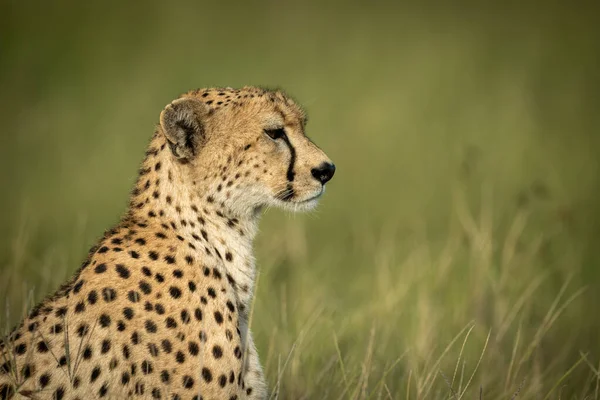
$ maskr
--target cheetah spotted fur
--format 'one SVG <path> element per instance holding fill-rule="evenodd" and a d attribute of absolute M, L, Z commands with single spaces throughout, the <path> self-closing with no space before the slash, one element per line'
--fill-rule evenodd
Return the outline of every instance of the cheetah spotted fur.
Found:
<path fill-rule="evenodd" d="M 165 107 L 148 148 L 125 215 L 90 251 L 86 260 L 70 281 L 32 310 L 16 329 L 0 342 L 0 399 L 24 398 L 31 399 L 145 398 L 158 399 L 267 399 L 267 386 L 248 324 L 256 271 L 252 251 L 252 244 L 262 209 L 271 205 L 294 211 L 312 209 L 336 169 L 330 160 L 304 133 L 306 118 L 304 111 L 283 92 L 245 86 L 241 89 L 215 88 L 189 91 Z"/>

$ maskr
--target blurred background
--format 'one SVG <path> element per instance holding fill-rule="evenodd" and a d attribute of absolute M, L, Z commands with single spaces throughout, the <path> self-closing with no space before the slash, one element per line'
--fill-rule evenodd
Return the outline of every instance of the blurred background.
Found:
<path fill-rule="evenodd" d="M 272 210 L 265 216 L 256 244 L 260 275 L 252 325 L 270 386 L 282 399 L 422 399 L 463 398 L 510 399 L 517 391 L 519 398 L 567 399 L 598 398 L 600 389 L 600 313 L 594 311 L 600 299 L 600 210 L 597 206 L 600 192 L 600 29 L 597 8 L 592 4 L 493 2 L 436 3 L 292 1 L 246 2 L 81 2 L 66 0 L 48 2 L 0 1 L 0 183 L 0 325 L 3 332 L 75 271 L 94 242 L 125 212 L 129 193 L 161 109 L 182 92 L 199 87 L 259 85 L 283 88 L 305 106 L 311 118 L 306 133 L 332 157 L 338 169 L 317 211 L 299 216 Z"/>

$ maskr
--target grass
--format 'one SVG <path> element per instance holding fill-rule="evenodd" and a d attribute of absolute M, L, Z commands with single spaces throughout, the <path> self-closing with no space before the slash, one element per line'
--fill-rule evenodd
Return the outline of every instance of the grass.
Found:
<path fill-rule="evenodd" d="M 600 136 L 597 29 L 592 10 L 558 3 L 509 5 L 371 4 L 323 2 L 222 5 L 185 2 L 172 5 L 149 1 L 138 7 L 69 2 L 54 5 L 5 3 L 0 22 L 0 100 L 3 128 L 0 137 L 0 225 L 0 326 L 9 330 L 33 304 L 58 287 L 78 266 L 90 246 L 125 210 L 127 195 L 161 108 L 179 93 L 195 87 L 258 84 L 283 87 L 305 104 L 311 119 L 308 133 L 330 156 L 339 168 L 317 212 L 291 216 L 273 210 L 265 216 L 256 245 L 260 276 L 251 324 L 274 399 L 599 399 L 600 387 L 600 319 L 593 310 L 598 303 L 600 216 L 597 206 Z"/>

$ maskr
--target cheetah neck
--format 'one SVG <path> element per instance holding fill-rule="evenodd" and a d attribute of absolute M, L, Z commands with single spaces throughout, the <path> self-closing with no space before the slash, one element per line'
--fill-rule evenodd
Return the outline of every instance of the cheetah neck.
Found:
<path fill-rule="evenodd" d="M 259 212 L 243 215 L 228 209 L 217 188 L 221 181 L 206 182 L 201 185 L 193 181 L 181 170 L 185 167 L 173 159 L 162 135 L 155 134 L 139 172 L 139 176 L 131 197 L 129 217 L 142 226 L 154 227 L 165 234 L 175 235 L 179 241 L 181 248 L 197 254 L 203 259 L 212 259 L 223 266 L 229 282 L 236 291 L 241 311 L 248 310 L 251 302 L 256 271 L 252 245 L 258 228 Z"/>

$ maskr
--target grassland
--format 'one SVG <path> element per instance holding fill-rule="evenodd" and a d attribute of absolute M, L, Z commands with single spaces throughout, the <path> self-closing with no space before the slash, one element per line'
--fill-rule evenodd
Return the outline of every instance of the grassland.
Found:
<path fill-rule="evenodd" d="M 593 9 L 562 4 L 478 5 L 355 3 L 239 3 L 89 3 L 65 1 L 54 5 L 5 2 L 0 18 L 0 100 L 2 123 L 0 138 L 0 327 L 10 329 L 31 305 L 58 287 L 78 266 L 88 248 L 125 210 L 127 195 L 161 108 L 178 94 L 194 87 L 260 85 L 283 87 L 307 107 L 310 117 L 308 134 L 331 156 L 339 169 L 317 211 L 307 215 L 288 215 L 272 210 L 265 217 L 256 245 L 260 274 L 252 325 L 270 384 L 283 399 L 440 399 L 444 398 L 525 399 L 599 399 L 600 387 L 600 316 L 595 310 L 600 298 L 600 211 L 598 207 L 600 130 L 600 55 Z"/>

